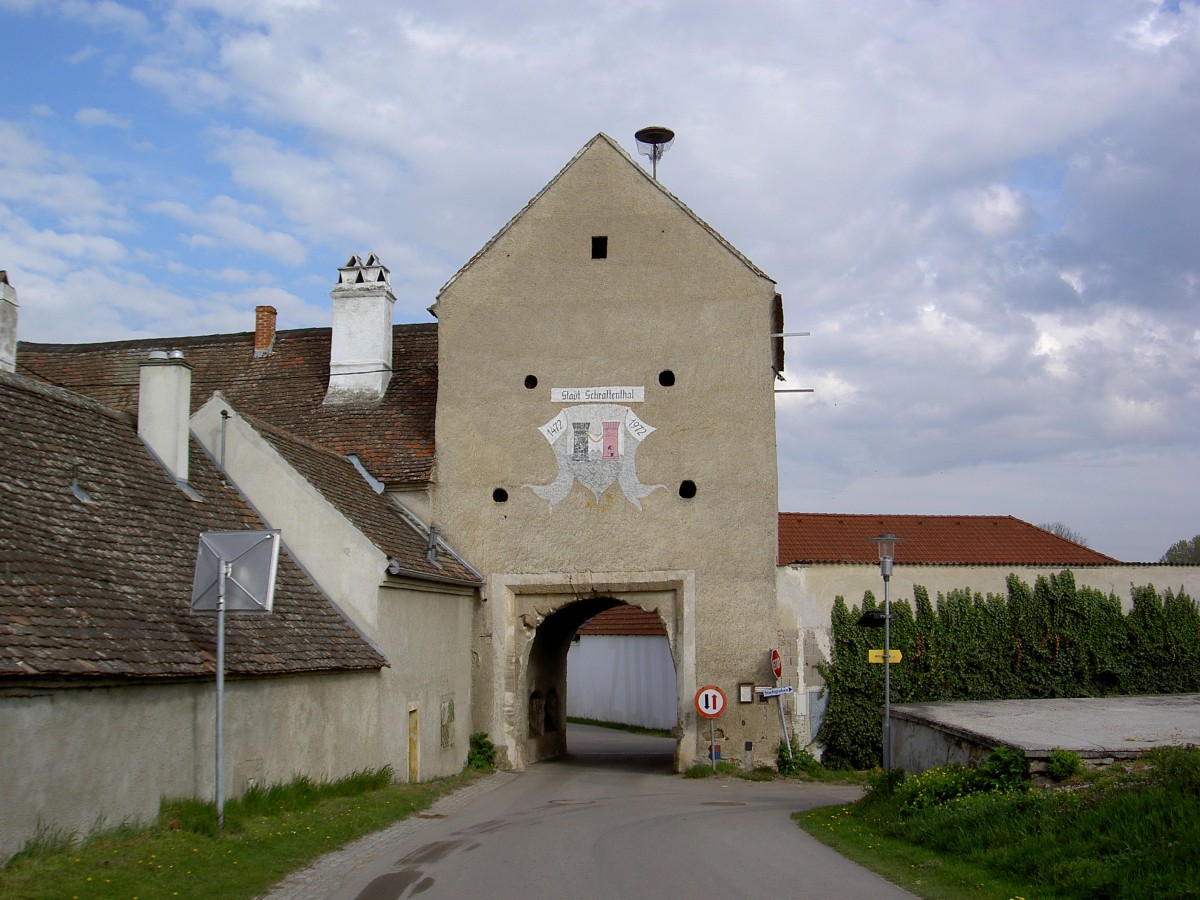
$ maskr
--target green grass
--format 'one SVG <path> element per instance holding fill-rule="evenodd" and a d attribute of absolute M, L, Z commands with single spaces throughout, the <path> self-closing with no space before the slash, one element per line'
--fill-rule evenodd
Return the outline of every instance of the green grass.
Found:
<path fill-rule="evenodd" d="M 581 724 L 618 730 L 630 733 L 648 735 L 660 737 L 672 737 L 671 733 L 668 729 L 650 728 L 641 726 L 609 722 L 580 717 L 567 717 L 568 724 Z"/>
<path fill-rule="evenodd" d="M 914 793 L 898 790 L 891 797 L 871 796 L 853 805 L 827 808 L 795 815 L 802 828 L 849 857 L 925 898 L 999 897 L 1056 898 L 1200 898 L 1200 748 L 1179 748 L 1154 752 L 1136 765 L 1116 765 L 1102 772 L 1075 776 L 1054 789 L 1007 790 L 973 793 L 921 808 L 911 803 Z"/>
<path fill-rule="evenodd" d="M 262 894 L 281 878 L 328 852 L 428 807 L 435 800 L 472 780 L 469 774 L 417 784 L 393 784 L 390 768 L 372 772 L 364 772 L 336 782 L 317 783 L 303 777 L 288 784 L 250 791 L 246 796 L 225 806 L 225 827 L 218 835 L 214 805 L 193 800 L 165 800 L 155 824 L 143 827 L 124 826 L 89 838 L 77 846 L 63 840 L 63 834 L 45 833 L 0 869 L 0 898 L 60 900 L 68 898 L 250 898 Z"/>

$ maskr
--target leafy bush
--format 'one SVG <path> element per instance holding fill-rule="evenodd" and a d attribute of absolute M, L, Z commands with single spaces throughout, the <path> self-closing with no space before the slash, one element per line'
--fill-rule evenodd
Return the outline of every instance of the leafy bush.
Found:
<path fill-rule="evenodd" d="M 894 796 L 898 788 L 907 781 L 907 773 L 899 769 L 886 770 L 876 769 L 868 773 L 866 783 L 866 794 L 863 801 L 869 805 L 886 800 Z"/>
<path fill-rule="evenodd" d="M 893 797 L 903 810 L 914 810 L 943 805 L 951 800 L 972 794 L 995 789 L 995 785 L 990 777 L 974 769 L 956 763 L 934 768 L 906 779 L 893 790 Z"/>
<path fill-rule="evenodd" d="M 1193 746 L 1186 747 L 1165 747 L 1150 751 L 1146 757 L 1154 768 L 1154 780 L 1164 785 L 1168 785 L 1176 793 L 1200 798 L 1200 748 Z"/>
<path fill-rule="evenodd" d="M 1195 814 L 1200 793 L 1200 747 L 1172 747 L 1148 752 L 1143 760 L 1127 761 L 1090 773 L 1086 785 L 1077 790 L 979 791 L 924 808 L 902 807 L 898 801 L 904 791 L 925 789 L 921 803 L 935 796 L 949 796 L 970 778 L 969 771 L 931 771 L 905 781 L 891 802 L 861 802 L 832 816 L 826 808 L 797 817 L 810 833 L 838 848 L 850 847 L 854 857 L 879 871 L 900 873 L 897 882 L 922 896 L 966 897 L 1179 898 L 1200 896 L 1195 859 L 1200 858 L 1200 817 Z"/>
<path fill-rule="evenodd" d="M 813 777 L 822 769 L 822 765 L 810 752 L 798 747 L 790 750 L 786 742 L 780 741 L 777 748 L 776 764 L 779 774 L 786 776 L 793 776 L 803 773 Z"/>
<path fill-rule="evenodd" d="M 978 774 L 996 789 L 1022 789 L 1028 786 L 1029 764 L 1023 752 L 1009 747 L 996 747 L 978 767 Z"/>
<path fill-rule="evenodd" d="M 1075 775 L 1081 770 L 1082 760 L 1078 754 L 1061 748 L 1054 748 L 1051 752 L 1047 765 L 1047 772 L 1055 781 L 1062 781 Z"/>
<path fill-rule="evenodd" d="M 477 732 L 469 736 L 469 750 L 464 770 L 491 771 L 495 768 L 496 756 L 496 748 L 486 732 Z"/>

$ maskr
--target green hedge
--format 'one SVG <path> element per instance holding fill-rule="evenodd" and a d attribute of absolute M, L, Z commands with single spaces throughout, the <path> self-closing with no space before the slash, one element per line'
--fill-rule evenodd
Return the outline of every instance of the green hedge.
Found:
<path fill-rule="evenodd" d="M 915 611 L 908 601 L 892 602 L 891 647 L 903 651 L 903 663 L 891 665 L 891 701 L 896 703 L 1200 692 L 1200 608 L 1186 593 L 1158 593 L 1152 585 L 1133 589 L 1131 610 L 1124 614 L 1117 596 L 1077 585 L 1070 570 L 1038 579 L 1033 588 L 1013 574 L 1007 579 L 1007 595 L 973 593 L 969 588 L 938 595 L 936 607 L 923 586 L 914 587 Z M 848 608 L 842 596 L 836 598 L 832 616 L 832 661 L 817 667 L 825 679 L 830 701 L 817 739 L 824 744 L 823 762 L 830 767 L 868 768 L 880 762 L 884 666 L 867 662 L 867 650 L 883 648 L 885 632 L 856 625 L 862 612 L 883 607 L 868 590 L 860 607 Z"/>

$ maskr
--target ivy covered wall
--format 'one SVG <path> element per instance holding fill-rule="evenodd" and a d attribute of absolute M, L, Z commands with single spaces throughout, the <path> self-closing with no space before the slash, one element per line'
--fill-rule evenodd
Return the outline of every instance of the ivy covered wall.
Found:
<path fill-rule="evenodd" d="M 1093 588 L 1077 587 L 1072 572 L 1037 578 L 1034 587 L 1010 574 L 1005 595 L 974 593 L 968 588 L 939 595 L 935 606 L 922 586 L 914 587 L 915 611 L 908 601 L 891 603 L 891 646 L 903 653 L 903 662 L 890 666 L 892 704 L 954 700 L 984 700 L 1200 692 L 1200 607 L 1185 593 L 1159 592 L 1151 585 L 1132 589 L 1132 606 L 1124 613 L 1120 599 Z M 859 627 L 861 612 L 883 607 L 868 590 L 860 607 L 849 607 L 839 595 L 832 611 L 832 661 L 818 667 L 825 680 L 830 701 L 817 739 L 824 744 L 823 762 L 834 767 L 868 768 L 880 762 L 884 666 L 868 663 L 868 650 L 884 647 L 884 629 Z"/>

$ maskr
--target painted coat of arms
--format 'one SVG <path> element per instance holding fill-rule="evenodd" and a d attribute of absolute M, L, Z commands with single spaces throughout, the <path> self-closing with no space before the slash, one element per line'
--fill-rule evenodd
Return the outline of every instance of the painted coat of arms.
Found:
<path fill-rule="evenodd" d="M 635 460 L 637 446 L 656 429 L 642 421 L 628 406 L 605 403 L 586 403 L 566 408 L 539 429 L 553 449 L 559 468 L 558 478 L 546 485 L 523 484 L 548 502 L 551 510 L 569 494 L 576 480 L 590 490 L 598 501 L 614 482 L 619 484 L 626 498 L 640 510 L 641 499 L 665 485 L 644 485 L 637 478 Z"/>

